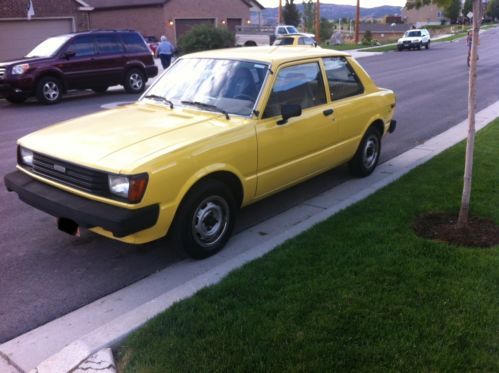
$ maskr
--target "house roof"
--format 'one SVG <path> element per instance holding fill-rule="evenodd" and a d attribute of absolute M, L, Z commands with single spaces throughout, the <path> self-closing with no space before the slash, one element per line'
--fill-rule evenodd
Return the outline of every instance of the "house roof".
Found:
<path fill-rule="evenodd" d="M 95 9 L 123 8 L 139 7 L 144 6 L 162 5 L 171 0 L 84 0 L 84 2 Z M 244 3 L 249 7 L 256 6 L 264 10 L 264 7 L 255 0 L 240 0 Z"/>

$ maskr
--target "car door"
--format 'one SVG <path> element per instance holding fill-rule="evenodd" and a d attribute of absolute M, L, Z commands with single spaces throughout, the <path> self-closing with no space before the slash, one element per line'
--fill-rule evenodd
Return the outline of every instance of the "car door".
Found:
<path fill-rule="evenodd" d="M 273 82 L 273 86 L 266 103 L 262 118 L 256 126 L 258 146 L 258 176 L 257 197 L 261 197 L 304 179 L 325 169 L 329 168 L 334 157 L 334 151 L 337 140 L 337 128 L 334 124 L 332 118 L 333 111 L 331 103 L 328 99 L 321 65 L 319 60 L 310 61 L 285 65 L 275 72 L 276 76 Z M 282 119 L 281 112 L 281 105 L 294 105 L 299 104 L 302 109 L 301 115 L 290 119 L 284 124 L 277 123 Z"/>
<path fill-rule="evenodd" d="M 338 147 L 336 155 L 341 164 L 353 157 L 368 121 L 373 114 L 372 105 L 369 104 L 368 99 L 364 93 L 364 88 L 354 69 L 345 57 L 329 57 L 323 58 L 323 62 L 334 110 L 333 118 L 337 131 Z"/>
<path fill-rule="evenodd" d="M 64 51 L 58 66 L 63 72 L 69 88 L 85 88 L 88 84 L 88 79 L 96 73 L 97 67 L 95 61 L 95 57 L 96 53 L 94 41 L 94 35 L 90 34 L 85 35 L 79 35 L 73 38 Z"/>
<path fill-rule="evenodd" d="M 121 83 L 124 69 L 124 55 L 125 51 L 121 40 L 116 33 L 104 33 L 102 34 L 96 34 L 95 38 L 97 49 L 97 54 L 95 58 L 95 62 L 98 72 L 94 77 L 98 80 L 95 84 L 101 84 L 105 86 Z"/>

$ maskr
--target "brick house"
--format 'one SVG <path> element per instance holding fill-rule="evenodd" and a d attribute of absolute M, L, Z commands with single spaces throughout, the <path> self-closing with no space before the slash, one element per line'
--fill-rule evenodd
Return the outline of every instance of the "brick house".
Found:
<path fill-rule="evenodd" d="M 0 60 L 22 56 L 47 37 L 71 32 L 102 28 L 107 29 L 134 29 L 146 36 L 153 35 L 157 37 L 165 35 L 174 42 L 196 24 L 210 23 L 218 27 L 226 27 L 230 30 L 234 30 L 236 25 L 250 22 L 250 10 L 264 9 L 256 0 L 32 0 L 35 14 L 29 21 L 27 17 L 27 0 L 0 0 Z"/>
<path fill-rule="evenodd" d="M 408 9 L 407 5 L 414 1 L 412 0 L 408 0 L 406 6 L 402 10 L 402 18 L 407 24 L 414 25 L 417 27 L 420 27 L 424 25 L 439 25 L 443 21 L 449 21 L 444 15 L 443 10 L 434 4 L 431 4 L 423 6 L 418 9 L 414 8 Z"/>

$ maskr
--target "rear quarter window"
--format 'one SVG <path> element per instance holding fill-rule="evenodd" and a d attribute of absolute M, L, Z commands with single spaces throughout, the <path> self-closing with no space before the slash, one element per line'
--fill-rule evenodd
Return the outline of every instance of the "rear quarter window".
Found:
<path fill-rule="evenodd" d="M 125 48 L 126 52 L 141 53 L 149 53 L 149 50 L 147 46 L 141 36 L 135 33 L 126 33 L 121 35 Z"/>

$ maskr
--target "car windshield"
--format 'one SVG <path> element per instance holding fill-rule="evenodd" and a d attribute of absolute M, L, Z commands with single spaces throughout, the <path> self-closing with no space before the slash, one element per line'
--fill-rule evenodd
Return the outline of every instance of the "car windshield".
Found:
<path fill-rule="evenodd" d="M 254 109 L 255 104 L 270 67 L 266 63 L 231 60 L 227 59 L 195 58 L 182 58 L 169 68 L 152 86 L 141 100 L 148 100 L 148 96 L 160 96 L 172 102 L 175 107 L 181 106 L 198 108 L 198 109 L 245 116 L 250 116 Z"/>
<path fill-rule="evenodd" d="M 293 26 L 290 26 L 286 27 L 288 33 L 290 34 L 294 34 L 298 33 L 298 30 Z"/>
<path fill-rule="evenodd" d="M 49 38 L 39 44 L 30 52 L 25 57 L 52 57 L 62 46 L 65 42 L 71 38 L 71 35 L 63 35 Z"/>
<path fill-rule="evenodd" d="M 420 37 L 421 35 L 421 31 L 410 31 L 406 32 L 406 37 Z"/>

